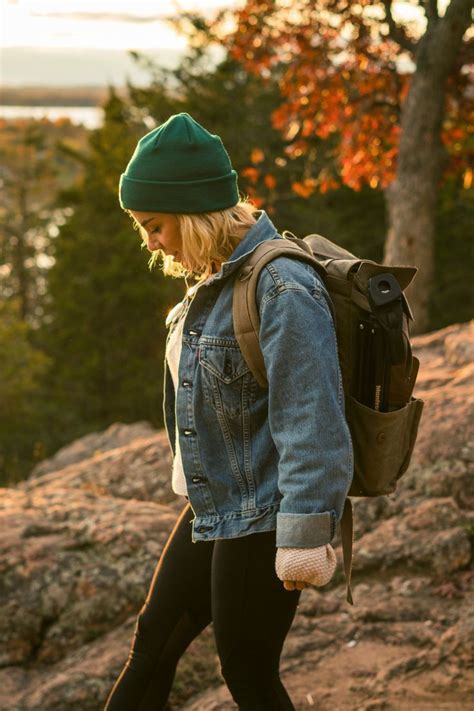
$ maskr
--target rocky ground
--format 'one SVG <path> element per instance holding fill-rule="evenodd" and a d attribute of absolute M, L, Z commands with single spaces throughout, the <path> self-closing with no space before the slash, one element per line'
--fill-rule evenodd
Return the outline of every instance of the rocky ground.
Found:
<path fill-rule="evenodd" d="M 354 607 L 346 603 L 340 546 L 338 572 L 327 588 L 305 588 L 282 655 L 281 674 L 297 709 L 316 708 L 320 711 L 403 711 L 464 710 L 471 707 L 474 696 L 474 631 L 473 580 L 474 496 L 472 419 L 474 354 L 472 323 L 456 325 L 414 339 L 414 352 L 422 361 L 415 394 L 426 401 L 413 460 L 396 493 L 379 499 L 354 500 L 355 530 L 353 577 Z M 170 455 L 164 431 L 154 431 L 146 422 L 133 425 L 114 425 L 105 432 L 88 435 L 39 465 L 28 480 L 1 492 L 0 586 L 2 610 L 0 621 L 0 708 L 4 711 L 99 711 L 127 657 L 137 613 L 142 605 L 158 559 L 184 501 L 170 490 Z M 211 625 L 191 645 L 179 663 L 169 707 L 174 711 L 220 711 L 237 709 L 222 681 Z"/>

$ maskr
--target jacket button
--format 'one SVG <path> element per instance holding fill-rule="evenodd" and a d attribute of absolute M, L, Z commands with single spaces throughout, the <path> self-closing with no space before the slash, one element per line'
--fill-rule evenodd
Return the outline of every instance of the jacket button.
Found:
<path fill-rule="evenodd" d="M 197 528 L 197 531 L 202 533 L 213 529 L 212 528 L 211 526 L 201 526 Z"/>
<path fill-rule="evenodd" d="M 189 429 L 185 429 L 183 432 L 185 436 L 190 436 L 194 434 L 194 431 Z"/>
<path fill-rule="evenodd" d="M 376 437 L 377 441 L 377 442 L 382 443 L 385 441 L 386 437 L 386 436 L 385 432 L 379 432 Z"/>
<path fill-rule="evenodd" d="M 185 380 L 182 381 L 182 386 L 185 387 L 189 387 L 193 384 L 189 381 Z"/>
<path fill-rule="evenodd" d="M 198 336 L 202 333 L 200 331 L 191 329 L 188 331 L 188 335 L 194 335 Z"/>
<path fill-rule="evenodd" d="M 202 479 L 202 477 L 198 476 L 193 476 L 192 478 L 192 482 L 195 483 L 199 483 Z"/>

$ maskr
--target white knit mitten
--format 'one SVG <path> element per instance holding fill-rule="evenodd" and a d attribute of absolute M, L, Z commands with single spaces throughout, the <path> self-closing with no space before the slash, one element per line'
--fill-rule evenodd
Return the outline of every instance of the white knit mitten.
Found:
<path fill-rule="evenodd" d="M 330 544 L 315 548 L 292 548 L 278 547 L 276 555 L 275 568 L 278 577 L 283 581 L 301 581 L 309 583 L 316 586 L 324 586 L 330 581 L 334 574 L 337 562 L 335 551 Z"/>

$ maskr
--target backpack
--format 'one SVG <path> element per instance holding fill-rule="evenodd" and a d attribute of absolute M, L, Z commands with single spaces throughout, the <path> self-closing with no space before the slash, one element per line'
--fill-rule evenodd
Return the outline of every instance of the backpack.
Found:
<path fill-rule="evenodd" d="M 319 234 L 311 234 L 302 239 L 285 230 L 281 237 L 260 243 L 238 270 L 233 289 L 233 321 L 235 334 L 244 358 L 261 387 L 268 387 L 263 357 L 259 343 L 259 316 L 255 295 L 259 273 L 268 262 L 282 255 L 303 260 L 313 266 L 320 276 L 330 296 L 329 303 L 334 322 L 343 387 L 346 419 L 351 435 L 354 454 L 353 479 L 345 501 L 340 526 L 344 569 L 347 587 L 347 602 L 354 604 L 350 586 L 352 565 L 353 523 L 351 497 L 372 497 L 386 495 L 395 491 L 398 481 L 408 468 L 415 444 L 424 401 L 412 396 L 420 361 L 413 356 L 409 336 L 409 320 L 415 320 L 404 292 L 418 271 L 417 267 L 382 265 L 371 260 L 359 258 Z"/>

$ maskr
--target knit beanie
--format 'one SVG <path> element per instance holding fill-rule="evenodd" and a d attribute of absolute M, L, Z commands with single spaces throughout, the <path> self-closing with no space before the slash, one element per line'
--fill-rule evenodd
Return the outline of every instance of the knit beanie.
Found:
<path fill-rule="evenodd" d="M 187 113 L 183 112 L 169 117 L 167 121 L 152 130 L 140 139 L 133 155 L 120 179 L 119 188 L 120 207 L 139 211 L 173 213 L 198 213 L 221 210 L 236 205 L 239 199 L 236 171 L 232 167 L 229 156 L 219 136 L 210 133 Z"/>

